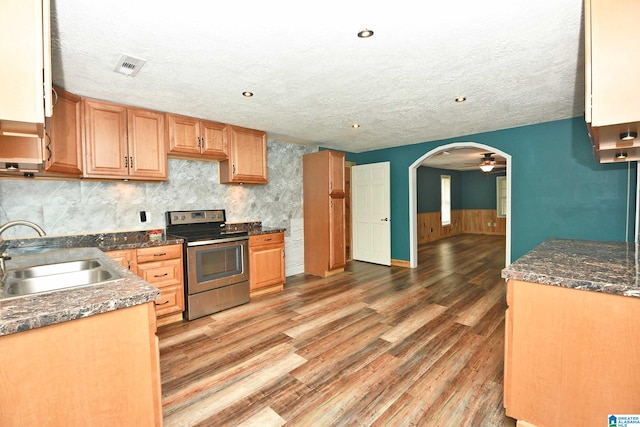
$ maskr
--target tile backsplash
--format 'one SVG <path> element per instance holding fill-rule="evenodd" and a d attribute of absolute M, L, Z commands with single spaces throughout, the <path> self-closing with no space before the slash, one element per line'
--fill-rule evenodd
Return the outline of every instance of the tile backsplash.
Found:
<path fill-rule="evenodd" d="M 301 226 L 303 214 L 302 155 L 318 150 L 313 147 L 268 140 L 268 185 L 219 185 L 218 163 L 190 160 L 169 159 L 169 180 L 161 183 L 148 183 L 111 181 L 57 180 L 0 179 L 0 224 L 13 220 L 22 219 L 31 221 L 41 226 L 50 235 L 60 235 L 153 229 L 166 227 L 164 213 L 169 210 L 181 210 L 225 208 L 228 222 L 262 221 L 263 226 L 286 227 L 287 276 L 303 272 L 303 238 Z M 15 227 L 4 232 L 2 238 L 36 236 L 35 232 L 25 227 Z M 147 222 L 140 222 L 140 210 L 148 213 Z"/>

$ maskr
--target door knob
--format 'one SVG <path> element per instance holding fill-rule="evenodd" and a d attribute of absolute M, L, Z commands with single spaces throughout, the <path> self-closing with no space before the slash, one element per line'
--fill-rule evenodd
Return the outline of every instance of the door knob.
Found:
<path fill-rule="evenodd" d="M 388 221 L 388 218 L 384 218 L 382 219 L 380 220 L 382 221 Z"/>

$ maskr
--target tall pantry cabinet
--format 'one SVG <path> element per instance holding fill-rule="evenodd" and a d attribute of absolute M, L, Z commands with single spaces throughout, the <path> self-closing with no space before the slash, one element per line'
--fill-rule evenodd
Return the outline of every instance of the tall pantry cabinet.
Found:
<path fill-rule="evenodd" d="M 322 151 L 303 155 L 304 227 L 304 238 L 305 272 L 311 274 L 323 277 L 342 272 L 346 264 L 345 241 L 345 158 L 344 153 L 329 151 Z"/>

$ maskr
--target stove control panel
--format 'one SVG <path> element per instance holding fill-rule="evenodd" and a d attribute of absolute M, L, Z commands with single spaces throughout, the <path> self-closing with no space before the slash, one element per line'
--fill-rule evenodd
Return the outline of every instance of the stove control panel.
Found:
<path fill-rule="evenodd" d="M 218 210 L 203 210 L 181 211 L 170 211 L 166 212 L 166 217 L 167 225 L 180 225 L 191 224 L 214 223 L 224 223 L 226 219 L 225 216 L 225 212 L 222 208 Z"/>

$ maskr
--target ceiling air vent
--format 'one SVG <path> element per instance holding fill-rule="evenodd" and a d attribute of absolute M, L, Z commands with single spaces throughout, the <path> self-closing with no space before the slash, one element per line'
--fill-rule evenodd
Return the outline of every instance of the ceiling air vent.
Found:
<path fill-rule="evenodd" d="M 137 75 L 140 69 L 146 62 L 145 60 L 125 55 L 122 55 L 119 61 L 114 70 L 115 72 L 123 74 L 127 76 L 133 77 Z"/>

